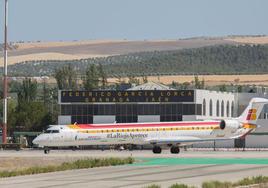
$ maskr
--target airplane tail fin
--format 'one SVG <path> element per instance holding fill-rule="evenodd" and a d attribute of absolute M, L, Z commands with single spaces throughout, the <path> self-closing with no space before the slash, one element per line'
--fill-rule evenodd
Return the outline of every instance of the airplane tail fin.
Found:
<path fill-rule="evenodd" d="M 256 124 L 258 118 L 265 104 L 268 104 L 268 99 L 262 98 L 252 98 L 247 107 L 244 111 L 238 118 L 238 119 L 240 123 L 245 123 Z"/>

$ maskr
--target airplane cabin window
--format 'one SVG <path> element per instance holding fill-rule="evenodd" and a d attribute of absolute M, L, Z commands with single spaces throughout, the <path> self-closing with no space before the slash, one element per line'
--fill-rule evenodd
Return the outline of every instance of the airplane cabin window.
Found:
<path fill-rule="evenodd" d="M 51 133 L 59 133 L 59 130 L 51 130 Z"/>

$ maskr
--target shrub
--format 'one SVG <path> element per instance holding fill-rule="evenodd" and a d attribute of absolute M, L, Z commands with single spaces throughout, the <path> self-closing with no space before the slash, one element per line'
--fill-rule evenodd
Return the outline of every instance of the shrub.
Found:
<path fill-rule="evenodd" d="M 132 164 L 134 161 L 134 159 L 130 157 L 126 158 L 106 158 L 96 159 L 98 158 L 90 159 L 83 159 L 72 162 L 65 162 L 58 166 L 54 166 L 36 167 L 32 167 L 25 169 L 21 170 L 7 171 L 0 171 L 0 177 L 9 177 L 21 175 L 27 175 L 52 172 L 58 171 L 62 171 L 76 169 L 81 169 L 98 167 L 105 166 L 111 166 L 127 164 Z"/>
<path fill-rule="evenodd" d="M 150 185 L 144 188 L 161 188 L 161 186 L 155 184 L 151 184 L 153 185 Z"/>
<path fill-rule="evenodd" d="M 176 184 L 178 183 L 174 184 L 171 186 L 169 187 L 172 188 L 195 188 L 193 186 L 189 186 L 184 184 Z"/>
<path fill-rule="evenodd" d="M 212 181 L 208 181 L 210 182 L 205 182 L 202 184 L 202 188 L 230 188 L 232 187 L 232 183 L 228 182 Z"/>
<path fill-rule="evenodd" d="M 262 176 L 257 176 L 255 177 L 249 178 L 245 178 L 233 184 L 233 186 L 242 186 L 256 184 L 264 183 L 268 183 L 268 177 Z"/>

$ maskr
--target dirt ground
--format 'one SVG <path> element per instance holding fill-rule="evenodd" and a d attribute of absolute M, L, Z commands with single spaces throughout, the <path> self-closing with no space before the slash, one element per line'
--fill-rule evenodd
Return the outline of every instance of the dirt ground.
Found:
<path fill-rule="evenodd" d="M 77 160 L 82 158 L 84 157 L 67 157 L 69 156 L 63 157 L 45 157 L 47 156 L 41 157 L 36 157 L 38 156 L 32 157 L 21 157 L 17 156 L 19 157 L 0 157 L 1 162 L 0 163 L 0 171 L 3 171 L 8 170 L 6 171 L 18 170 L 36 166 L 41 166 L 58 165 L 62 164 L 64 162 L 69 162 Z"/>
<path fill-rule="evenodd" d="M 12 64 L 26 61 L 35 60 L 68 60 L 88 58 L 98 57 L 102 57 L 145 51 L 151 51 L 174 50 L 188 48 L 194 48 L 214 45 L 221 44 L 234 44 L 235 42 L 216 38 L 210 39 L 200 38 L 195 39 L 165 40 L 134 41 L 126 40 L 96 40 L 65 42 L 35 42 L 21 43 L 13 44 L 17 47 L 8 51 L 8 65 Z M 0 54 L 0 66 L 3 66 L 3 56 L 4 55 Z"/>
<path fill-rule="evenodd" d="M 257 85 L 268 86 L 268 74 L 262 74 L 258 75 L 199 75 L 199 80 L 203 80 L 204 78 L 205 84 L 205 85 L 210 86 L 220 85 L 224 84 L 228 85 L 232 84 L 237 85 Z M 179 83 L 190 82 L 190 83 L 194 80 L 194 76 L 192 75 L 175 75 L 173 76 L 150 76 L 148 77 L 148 81 L 152 81 L 154 82 L 166 84 L 171 84 L 173 80 L 174 81 Z M 109 81 L 107 82 L 114 83 L 118 82 L 118 79 L 114 78 L 111 78 L 107 80 Z M 127 82 L 128 80 L 127 78 L 123 78 L 121 79 Z M 141 80 L 142 82 L 142 78 L 138 78 Z"/>
<path fill-rule="evenodd" d="M 257 148 L 255 149 L 249 149 L 245 151 L 229 148 L 224 149 L 224 148 L 219 149 L 215 152 L 212 148 L 188 148 L 187 151 L 182 151 L 178 156 L 170 153 L 168 149 L 163 150 L 163 152 L 159 155 L 153 154 L 151 150 L 136 150 L 130 151 L 126 150 L 122 151 L 112 150 L 78 150 L 74 151 L 70 150 L 53 150 L 48 154 L 44 154 L 42 150 L 23 149 L 19 151 L 7 150 L 0 150 L 0 171 L 6 170 L 8 171 L 22 169 L 30 167 L 37 166 L 59 165 L 64 162 L 68 162 L 75 161 L 79 159 L 93 158 L 116 157 L 134 157 L 135 159 L 144 158 L 157 158 L 161 157 L 170 158 L 192 158 L 190 157 L 199 158 L 246 158 L 244 159 L 253 158 L 262 158 L 264 159 L 268 157 L 268 150 L 263 148 L 261 150 Z"/>
<path fill-rule="evenodd" d="M 250 44 L 267 44 L 268 42 L 268 36 L 250 36 L 252 37 L 248 36 L 244 36 L 239 37 L 234 37 L 226 38 L 225 40 L 239 43 Z"/>

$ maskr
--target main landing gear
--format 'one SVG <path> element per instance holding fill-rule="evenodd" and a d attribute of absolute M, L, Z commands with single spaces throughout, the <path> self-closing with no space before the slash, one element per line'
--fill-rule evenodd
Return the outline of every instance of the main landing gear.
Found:
<path fill-rule="evenodd" d="M 177 146 L 171 146 L 170 148 L 170 152 L 173 154 L 179 154 L 180 152 L 180 148 Z M 154 152 L 152 153 L 159 154 L 163 151 L 162 150 L 160 146 L 154 146 L 152 151 Z"/>
<path fill-rule="evenodd" d="M 160 146 L 154 146 L 153 149 L 153 153 L 158 154 L 159 154 L 163 151 L 162 150 Z"/>
<path fill-rule="evenodd" d="M 177 154 L 180 153 L 180 148 L 177 146 L 173 146 L 170 148 L 170 152 L 173 154 Z"/>

